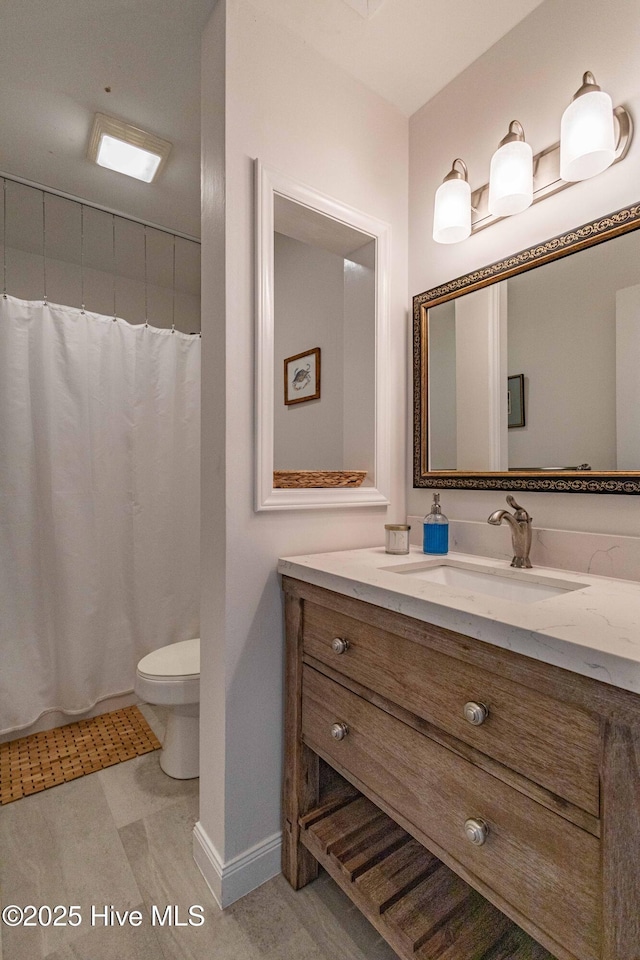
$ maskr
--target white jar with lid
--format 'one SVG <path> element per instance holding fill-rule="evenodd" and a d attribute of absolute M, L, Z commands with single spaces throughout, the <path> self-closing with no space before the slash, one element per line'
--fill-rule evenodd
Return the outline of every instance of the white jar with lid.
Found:
<path fill-rule="evenodd" d="M 389 554 L 401 555 L 409 553 L 409 534 L 411 527 L 405 524 L 385 524 L 385 552 Z"/>

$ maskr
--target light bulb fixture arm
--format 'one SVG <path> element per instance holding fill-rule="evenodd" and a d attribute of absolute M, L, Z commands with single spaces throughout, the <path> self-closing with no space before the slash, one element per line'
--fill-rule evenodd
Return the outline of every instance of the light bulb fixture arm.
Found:
<path fill-rule="evenodd" d="M 586 71 L 583 75 L 583 81 L 581 87 L 577 90 L 572 99 L 573 102 L 579 97 L 585 94 L 593 92 L 600 92 L 601 88 L 597 83 L 593 74 L 591 71 Z"/>
<path fill-rule="evenodd" d="M 452 167 L 448 174 L 444 178 L 443 182 L 458 179 L 468 181 L 468 169 L 466 163 L 460 158 L 456 158 L 453 162 Z M 456 165 L 460 165 L 463 170 L 456 169 Z"/>
<path fill-rule="evenodd" d="M 525 138 L 524 129 L 521 123 L 516 120 L 511 121 L 507 135 L 501 140 L 499 145 L 500 147 L 512 142 L 524 142 Z"/>

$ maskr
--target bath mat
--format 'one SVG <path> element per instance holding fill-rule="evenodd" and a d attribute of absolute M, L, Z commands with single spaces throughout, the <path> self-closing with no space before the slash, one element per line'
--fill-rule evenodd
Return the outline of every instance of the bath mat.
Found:
<path fill-rule="evenodd" d="M 72 723 L 55 729 L 34 734 L 0 745 L 0 806 L 13 801 L 160 748 L 160 744 L 138 707 L 131 706 L 93 718 Z"/>

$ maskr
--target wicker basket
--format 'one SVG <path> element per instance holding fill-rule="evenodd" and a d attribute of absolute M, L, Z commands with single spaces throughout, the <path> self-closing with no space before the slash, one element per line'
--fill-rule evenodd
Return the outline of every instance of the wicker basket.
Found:
<path fill-rule="evenodd" d="M 279 470 L 274 472 L 274 488 L 316 488 L 339 487 L 357 487 L 361 485 L 366 475 L 366 470 L 357 471 L 353 470 L 348 471 Z"/>

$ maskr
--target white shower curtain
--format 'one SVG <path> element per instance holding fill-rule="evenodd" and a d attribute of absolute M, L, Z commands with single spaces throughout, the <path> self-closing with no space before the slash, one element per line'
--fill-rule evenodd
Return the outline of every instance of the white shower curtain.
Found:
<path fill-rule="evenodd" d="M 22 729 L 47 712 L 81 713 L 107 697 L 132 691 L 138 658 L 161 645 L 199 635 L 199 519 L 200 337 L 125 322 L 68 307 L 0 297 L 0 733 Z"/>

